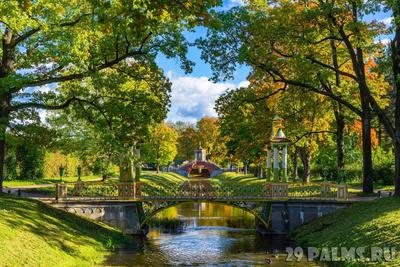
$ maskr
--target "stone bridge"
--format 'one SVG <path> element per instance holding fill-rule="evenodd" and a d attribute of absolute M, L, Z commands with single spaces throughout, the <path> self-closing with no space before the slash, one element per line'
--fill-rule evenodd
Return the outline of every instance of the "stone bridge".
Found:
<path fill-rule="evenodd" d="M 267 183 L 262 185 L 242 186 L 218 186 L 205 183 L 196 184 L 186 183 L 181 185 L 173 184 L 162 184 L 135 182 L 130 183 L 112 182 L 79 182 L 67 184 L 57 184 L 57 199 L 50 204 L 55 207 L 83 216 L 104 222 L 112 226 L 120 228 L 125 234 L 145 234 L 148 228 L 147 223 L 150 218 L 162 210 L 187 202 L 210 202 L 233 206 L 246 211 L 254 215 L 259 232 L 280 234 L 285 233 L 296 228 L 302 224 L 346 206 L 350 203 L 347 199 L 347 186 L 326 183 L 310 184 Z"/>

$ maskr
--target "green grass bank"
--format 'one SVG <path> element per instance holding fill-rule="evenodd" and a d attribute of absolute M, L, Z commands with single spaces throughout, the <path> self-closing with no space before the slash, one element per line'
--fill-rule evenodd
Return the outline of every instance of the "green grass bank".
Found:
<path fill-rule="evenodd" d="M 335 213 L 322 217 L 303 226 L 294 232 L 292 236 L 296 241 L 298 245 L 304 248 L 312 246 L 317 248 L 330 247 L 366 247 L 369 252 L 371 247 L 395 247 L 397 252 L 395 262 L 365 263 L 349 262 L 341 263 L 334 266 L 400 266 L 400 198 L 384 198 L 373 201 L 356 203 Z"/>
<path fill-rule="evenodd" d="M 0 196 L 0 245 L 1 249 L 0 266 L 95 266 L 102 262 L 110 249 L 123 245 L 128 240 L 120 232 L 104 225 L 93 222 L 74 215 L 49 207 L 44 204 L 34 200 L 4 196 Z"/>

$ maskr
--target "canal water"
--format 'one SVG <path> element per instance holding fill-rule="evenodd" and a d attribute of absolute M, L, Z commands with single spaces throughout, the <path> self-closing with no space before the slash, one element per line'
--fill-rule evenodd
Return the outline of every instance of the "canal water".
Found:
<path fill-rule="evenodd" d="M 287 236 L 280 235 L 259 235 L 255 230 L 254 216 L 246 211 L 226 205 L 211 203 L 184 203 L 161 212 L 152 220 L 149 234 L 144 238 L 135 238 L 134 242 L 128 247 L 114 252 L 106 259 L 105 265 L 110 266 L 311 266 L 306 262 L 287 262 L 285 251 L 286 246 L 294 246 Z"/>

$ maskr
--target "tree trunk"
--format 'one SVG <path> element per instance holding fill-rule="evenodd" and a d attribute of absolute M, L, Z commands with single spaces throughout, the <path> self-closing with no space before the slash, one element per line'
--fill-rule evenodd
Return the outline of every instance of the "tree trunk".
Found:
<path fill-rule="evenodd" d="M 368 99 L 369 90 L 365 80 L 365 68 L 363 58 L 363 52 L 359 47 L 356 49 L 359 65 L 360 70 L 362 76 L 359 83 L 359 88 L 363 115 L 361 119 L 362 121 L 362 141 L 363 163 L 363 193 L 373 193 L 373 173 L 372 154 L 371 131 L 371 110 L 369 98 Z"/>
<path fill-rule="evenodd" d="M 299 155 L 303 165 L 303 171 L 304 169 L 303 176 L 303 182 L 307 182 L 308 183 L 310 182 L 311 172 L 311 155 L 308 153 L 306 148 L 305 147 L 301 147 L 299 150 Z"/>
<path fill-rule="evenodd" d="M 371 133 L 370 118 L 364 118 L 366 117 L 362 118 L 362 135 L 363 169 L 363 192 L 366 193 L 372 193 L 373 191 L 373 177 L 372 156 Z"/>
<path fill-rule="evenodd" d="M 394 196 L 399 197 L 400 197 L 400 142 L 395 142 L 394 146 L 395 156 L 395 189 Z"/>
<path fill-rule="evenodd" d="M 298 178 L 298 147 L 295 147 L 295 150 L 293 155 L 292 156 L 293 170 L 292 177 L 293 175 L 293 179 L 295 182 Z"/>
<path fill-rule="evenodd" d="M 10 107 L 11 99 L 11 94 L 9 93 L 7 88 L 0 88 L 3 93 L 0 96 L 0 194 L 3 193 L 4 169 L 6 153 L 6 130 L 9 124 Z M 13 44 L 15 37 L 12 30 L 6 27 L 3 34 L 2 39 L 2 55 L 0 67 L 0 78 L 6 77 L 12 72 L 15 55 L 15 47 Z"/>
<path fill-rule="evenodd" d="M 395 35 L 394 39 L 391 44 L 392 48 L 392 66 L 394 78 L 394 82 L 395 96 L 395 136 L 394 140 L 395 162 L 395 191 L 394 195 L 400 198 L 400 20 L 400 12 L 399 1 L 394 1 L 393 5 L 394 17 L 396 26 Z"/>
<path fill-rule="evenodd" d="M 157 162 L 156 167 L 156 173 L 158 174 L 160 171 L 160 166 Z"/>
<path fill-rule="evenodd" d="M 365 67 L 363 55 L 363 51 L 361 47 L 356 47 L 354 55 L 354 50 L 349 52 L 353 53 L 352 57 L 351 55 L 353 67 L 357 77 L 360 96 L 362 112 L 361 121 L 362 119 L 362 139 L 363 161 L 363 193 L 373 193 L 373 175 L 372 156 L 371 133 L 371 110 L 369 97 L 370 95 L 369 89 L 366 80 L 365 71 Z M 353 2 L 352 5 L 353 20 L 356 24 L 358 21 L 358 9 L 357 2 Z"/>
<path fill-rule="evenodd" d="M 4 172 L 5 159 L 6 149 L 6 145 L 5 138 L 0 137 L 0 194 L 4 193 L 3 192 L 3 188 Z"/>
<path fill-rule="evenodd" d="M 336 122 L 337 134 L 336 138 L 337 154 L 337 164 L 338 170 L 343 169 L 345 164 L 344 157 L 344 138 L 343 138 L 345 123 L 341 104 L 334 102 L 333 105 L 334 113 Z M 338 61 L 337 49 L 335 44 L 335 40 L 330 39 L 330 44 L 332 52 L 332 62 L 335 69 L 336 70 L 335 75 L 335 82 L 337 87 L 341 87 L 341 78 L 339 73 L 340 67 Z M 331 33 L 333 36 L 332 28 Z"/>
<path fill-rule="evenodd" d="M 345 164 L 344 155 L 344 131 L 345 123 L 343 113 L 342 113 L 340 105 L 339 105 L 337 110 L 334 111 L 336 122 L 336 129 L 337 127 L 336 136 L 337 156 L 337 164 L 338 170 L 344 169 Z"/>
<path fill-rule="evenodd" d="M 4 170 L 6 154 L 6 130 L 9 124 L 9 117 L 10 113 L 9 108 L 10 103 L 11 95 L 7 94 L 2 94 L 4 95 L 0 95 L 0 195 L 3 191 L 4 171 Z"/>

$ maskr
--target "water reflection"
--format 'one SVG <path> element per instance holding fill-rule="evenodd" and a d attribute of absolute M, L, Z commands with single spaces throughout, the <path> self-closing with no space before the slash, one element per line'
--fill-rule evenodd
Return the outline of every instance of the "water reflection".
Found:
<path fill-rule="evenodd" d="M 157 227 L 152 226 L 147 238 L 137 238 L 132 246 L 126 249 L 115 252 L 106 260 L 106 265 L 123 266 L 265 266 L 267 257 L 272 259 L 272 266 L 288 266 L 284 256 L 285 247 L 290 245 L 290 240 L 284 236 L 262 236 L 257 234 L 255 230 L 254 216 L 246 211 L 230 206 L 214 203 L 185 203 L 160 212 L 155 219 Z M 163 220 L 168 222 L 179 221 L 184 229 L 178 233 L 168 233 L 163 225 Z M 277 259 L 271 255 L 274 250 L 281 251 Z M 294 263 L 290 266 L 310 266 L 305 263 Z"/>

